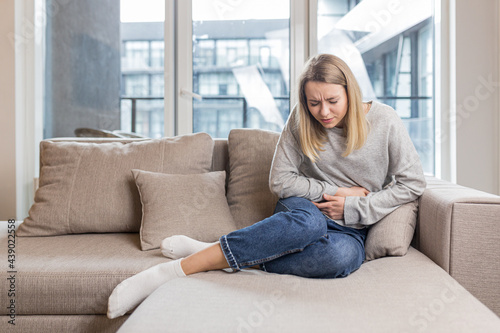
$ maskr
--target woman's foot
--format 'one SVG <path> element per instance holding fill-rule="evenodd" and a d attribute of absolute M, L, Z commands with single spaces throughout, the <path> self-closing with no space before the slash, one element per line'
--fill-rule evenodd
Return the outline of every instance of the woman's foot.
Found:
<path fill-rule="evenodd" d="M 116 318 L 121 316 L 138 305 L 155 290 L 164 283 L 175 278 L 186 276 L 181 266 L 181 260 L 177 260 L 159 264 L 137 274 L 121 282 L 113 291 L 108 301 L 108 309 L 107 316 L 111 319 Z"/>
<path fill-rule="evenodd" d="M 164 239 L 161 244 L 161 251 L 164 256 L 171 259 L 177 259 L 184 258 L 190 255 L 205 249 L 213 245 L 219 243 L 217 242 L 211 243 L 201 242 L 186 236 L 182 235 L 176 235 Z"/>

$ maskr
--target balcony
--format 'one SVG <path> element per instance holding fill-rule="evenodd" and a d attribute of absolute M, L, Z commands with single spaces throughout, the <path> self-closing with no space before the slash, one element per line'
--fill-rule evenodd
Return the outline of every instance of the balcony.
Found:
<path fill-rule="evenodd" d="M 229 132 L 232 128 L 258 128 L 277 131 L 282 131 L 278 125 L 266 122 L 260 112 L 256 108 L 250 107 L 244 97 L 230 96 L 204 96 L 202 101 L 196 100 L 193 101 L 193 132 L 204 132 L 208 133 L 215 138 L 224 138 L 228 136 Z M 120 117 L 122 130 L 136 133 L 153 138 L 158 138 L 164 136 L 164 109 L 163 97 L 143 97 L 121 96 L 121 104 Z M 279 111 L 283 119 L 287 120 L 289 112 L 289 96 L 274 97 Z"/>

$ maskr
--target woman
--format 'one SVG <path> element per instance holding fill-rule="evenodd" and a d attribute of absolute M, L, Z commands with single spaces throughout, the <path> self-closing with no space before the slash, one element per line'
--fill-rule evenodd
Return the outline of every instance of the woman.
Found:
<path fill-rule="evenodd" d="M 365 258 L 364 245 L 368 226 L 378 221 L 402 204 L 412 201 L 422 194 L 426 184 L 418 155 L 401 120 L 393 109 L 377 102 L 362 103 L 360 89 L 351 71 L 342 60 L 332 55 L 319 55 L 309 60 L 300 78 L 299 104 L 292 113 L 279 139 L 272 165 L 270 177 L 270 189 L 280 197 L 274 215 L 253 225 L 222 236 L 217 243 L 202 243 L 184 236 L 169 237 L 162 242 L 162 254 L 176 260 L 154 266 L 120 283 L 109 298 L 108 317 L 113 318 L 123 314 L 137 305 L 160 285 L 171 279 L 209 270 L 228 269 L 235 271 L 250 267 L 254 267 L 270 272 L 316 278 L 330 278 L 345 277 L 359 268 Z"/>

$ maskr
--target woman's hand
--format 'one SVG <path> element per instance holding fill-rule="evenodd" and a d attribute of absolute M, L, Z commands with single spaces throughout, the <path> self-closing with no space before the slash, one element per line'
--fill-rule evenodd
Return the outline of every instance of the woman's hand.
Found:
<path fill-rule="evenodd" d="M 314 205 L 320 209 L 320 211 L 332 219 L 344 219 L 344 209 L 345 197 L 341 196 L 336 196 L 338 195 L 332 196 L 324 193 L 323 197 L 325 201 L 318 203 L 313 202 Z"/>
<path fill-rule="evenodd" d="M 352 196 L 366 197 L 370 192 L 366 189 L 364 187 L 352 186 L 354 187 L 346 188 L 340 187 L 335 194 L 335 196 L 339 196 L 343 197 Z"/>
<path fill-rule="evenodd" d="M 355 186 L 348 188 L 339 188 L 334 196 L 325 194 L 323 196 L 324 201 L 319 203 L 312 203 L 317 207 L 321 210 L 320 211 L 332 219 L 344 219 L 344 211 L 345 197 L 349 196 L 353 196 L 366 197 L 370 192 L 366 189 L 362 187 Z"/>

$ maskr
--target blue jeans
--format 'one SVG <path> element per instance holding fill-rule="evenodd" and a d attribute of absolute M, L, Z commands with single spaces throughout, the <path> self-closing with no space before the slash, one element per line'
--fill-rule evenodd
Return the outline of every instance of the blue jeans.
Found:
<path fill-rule="evenodd" d="M 330 278 L 345 277 L 359 268 L 365 258 L 364 243 L 366 236 L 367 229 L 355 229 L 339 225 L 327 217 L 312 203 L 306 199 L 294 197 L 279 200 L 272 216 L 245 228 L 230 233 L 220 238 L 221 247 L 228 263 L 232 269 L 237 270 L 257 265 L 263 270 L 269 272 L 315 278 Z"/>

